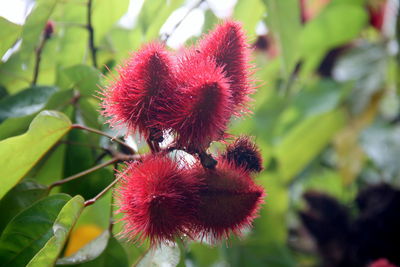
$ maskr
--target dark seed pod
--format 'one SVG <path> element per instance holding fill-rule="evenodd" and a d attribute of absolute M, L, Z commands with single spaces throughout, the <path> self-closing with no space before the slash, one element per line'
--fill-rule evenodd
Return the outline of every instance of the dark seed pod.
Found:
<path fill-rule="evenodd" d="M 253 172 L 259 172 L 263 170 L 262 163 L 262 158 L 259 150 L 255 144 L 251 141 L 249 137 L 243 136 L 235 140 L 236 141 L 228 146 L 226 152 L 221 156 L 229 162 L 238 166 L 242 167 L 248 171 Z"/>

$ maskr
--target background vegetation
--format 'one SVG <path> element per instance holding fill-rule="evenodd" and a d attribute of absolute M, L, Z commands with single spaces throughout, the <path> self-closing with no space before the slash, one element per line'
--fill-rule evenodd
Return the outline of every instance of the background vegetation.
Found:
<path fill-rule="evenodd" d="M 242 22 L 254 47 L 254 60 L 257 66 L 258 92 L 254 97 L 254 117 L 231 122 L 230 133 L 254 135 L 264 157 L 265 170 L 257 179 L 266 189 L 268 197 L 254 228 L 240 240 L 233 238 L 225 244 L 215 247 L 193 242 L 184 247 L 164 247 L 146 254 L 148 245 L 128 244 L 114 235 L 120 231 L 120 223 L 111 228 L 113 204 L 110 192 L 93 205 L 84 208 L 84 201 L 94 197 L 113 181 L 113 164 L 58 187 L 48 187 L 55 182 L 110 160 L 109 148 L 122 149 L 107 138 L 71 127 L 74 122 L 115 135 L 99 114 L 98 86 L 105 86 L 112 75 L 114 67 L 145 42 L 173 34 L 174 28 L 160 37 L 160 29 L 173 12 L 184 5 L 190 10 L 200 7 L 205 16 L 202 32 L 206 32 L 219 21 L 207 1 L 159 0 L 145 0 L 135 24 L 128 29 L 117 22 L 127 11 L 129 0 L 37 0 L 25 23 L 18 25 L 0 17 L 0 100 L 0 255 L 0 266 L 50 266 L 56 263 L 79 266 L 129 266 L 136 262 L 143 267 L 151 263 L 166 266 L 247 266 L 318 266 L 319 259 L 309 236 L 303 233 L 298 211 L 305 209 L 301 194 L 310 189 L 326 192 L 346 205 L 351 205 L 358 191 L 367 185 L 384 181 L 395 186 L 400 186 L 399 97 L 398 92 L 399 76 L 398 36 L 396 38 L 397 1 L 388 1 L 383 26 L 378 23 L 384 1 L 346 0 L 319 1 L 279 0 L 239 0 L 233 10 L 232 17 Z M 269 31 L 258 37 L 255 28 L 262 21 Z M 136 140 L 140 151 L 147 147 Z M 13 53 L 8 50 L 14 46 Z"/>

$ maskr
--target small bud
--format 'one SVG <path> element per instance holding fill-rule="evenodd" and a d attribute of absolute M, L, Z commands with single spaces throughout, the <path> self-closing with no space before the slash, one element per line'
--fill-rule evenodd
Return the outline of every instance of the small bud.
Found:
<path fill-rule="evenodd" d="M 385 16 L 385 12 L 387 5 L 387 0 L 380 0 L 376 1 L 369 1 L 367 6 L 370 18 L 370 24 L 375 28 L 381 32 L 384 24 Z"/>
<path fill-rule="evenodd" d="M 44 29 L 43 33 L 44 39 L 47 39 L 51 38 L 55 30 L 55 23 L 52 21 L 47 21 L 47 22 Z"/>

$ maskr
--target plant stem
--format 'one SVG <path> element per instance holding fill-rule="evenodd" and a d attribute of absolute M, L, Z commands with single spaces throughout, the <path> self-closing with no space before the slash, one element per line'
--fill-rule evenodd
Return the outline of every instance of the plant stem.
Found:
<path fill-rule="evenodd" d="M 117 178 L 110 184 L 97 195 L 93 198 L 89 200 L 85 201 L 84 205 L 85 207 L 89 206 L 93 204 L 100 198 L 109 190 L 120 180 L 122 176 L 120 176 Z"/>
<path fill-rule="evenodd" d="M 193 10 L 199 7 L 202 3 L 206 1 L 207 0 L 200 0 L 199 2 L 190 8 L 182 18 L 181 20 L 177 22 L 169 33 L 165 34 L 163 40 L 162 40 L 165 44 L 171 36 L 182 23 Z"/>
<path fill-rule="evenodd" d="M 185 263 L 186 258 L 187 254 L 187 251 L 186 246 L 183 239 L 181 237 L 177 237 L 175 240 L 176 243 L 180 251 L 180 260 L 178 265 L 177 266 L 177 267 L 186 266 Z"/>
<path fill-rule="evenodd" d="M 156 152 L 160 152 L 161 148 L 160 150 L 160 146 L 158 142 L 154 142 L 153 144 L 156 151 Z"/>
<path fill-rule="evenodd" d="M 108 134 L 102 131 L 88 127 L 78 124 L 74 124 L 73 123 L 72 128 L 85 130 L 91 132 L 101 135 L 102 135 L 111 139 L 111 140 L 115 140 L 118 143 L 126 147 L 134 154 L 137 152 L 123 141 Z"/>
<path fill-rule="evenodd" d="M 92 25 L 92 0 L 88 0 L 87 5 L 87 24 L 86 26 L 88 30 L 89 34 L 89 46 L 91 54 L 92 62 L 94 67 L 97 68 L 97 56 L 96 58 L 97 48 L 95 47 L 94 40 L 94 29 Z"/>
<path fill-rule="evenodd" d="M 41 58 L 43 49 L 47 40 L 47 38 L 42 38 L 42 39 L 38 48 L 36 49 L 35 54 L 35 62 L 33 78 L 31 85 L 33 86 L 36 85 L 38 78 L 40 66 Z"/>
<path fill-rule="evenodd" d="M 153 154 L 157 151 L 156 150 L 154 146 L 154 143 L 149 139 L 146 140 L 146 141 L 150 149 Z"/>
<path fill-rule="evenodd" d="M 50 190 L 56 186 L 58 186 L 76 179 L 102 168 L 112 164 L 120 160 L 120 158 L 116 157 L 114 158 L 101 164 L 95 166 L 91 168 L 76 174 L 61 180 L 57 181 L 53 183 L 49 186 L 49 190 Z"/>
<path fill-rule="evenodd" d="M 203 167 L 206 168 L 210 169 L 214 169 L 218 162 L 213 158 L 211 154 L 209 154 L 204 151 L 200 151 L 198 154 L 200 159 L 200 161 Z"/>

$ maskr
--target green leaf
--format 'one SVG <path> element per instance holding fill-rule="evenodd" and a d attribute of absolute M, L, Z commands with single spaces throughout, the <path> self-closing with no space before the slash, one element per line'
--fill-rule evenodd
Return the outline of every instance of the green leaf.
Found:
<path fill-rule="evenodd" d="M 104 168 L 88 174 L 77 180 L 66 183 L 61 186 L 63 192 L 73 195 L 78 194 L 82 195 L 86 199 L 90 199 L 96 195 L 113 180 L 113 176 L 110 171 Z M 87 146 L 69 145 L 66 150 L 64 177 L 67 177 L 83 171 L 96 165 L 95 158 L 96 156 L 92 148 Z M 67 140 L 72 143 L 91 144 L 96 145 L 96 143 L 90 142 L 89 134 L 83 131 L 76 129 L 72 129 L 68 135 Z"/>
<path fill-rule="evenodd" d="M 76 264 L 87 262 L 93 260 L 101 255 L 106 248 L 109 240 L 110 238 L 110 234 L 109 230 L 105 230 L 102 234 L 92 241 L 90 242 L 78 251 L 72 255 L 67 257 L 61 258 L 57 260 L 57 265 L 61 265 Z"/>
<path fill-rule="evenodd" d="M 0 85 L 0 100 L 8 95 L 8 94 L 7 90 L 4 86 Z"/>
<path fill-rule="evenodd" d="M 202 30 L 202 32 L 206 33 L 213 29 L 218 22 L 218 18 L 211 9 L 207 9 L 204 14 L 205 18 L 204 17 L 204 22 Z"/>
<path fill-rule="evenodd" d="M 65 178 L 63 170 L 64 170 L 65 153 L 67 144 L 61 143 L 56 146 L 50 149 L 42 159 L 30 170 L 26 176 L 40 183 L 45 185 L 49 185 L 54 182 L 61 179 Z"/>
<path fill-rule="evenodd" d="M 243 23 L 243 26 L 250 40 L 254 39 L 256 35 L 256 28 L 257 24 L 261 21 L 265 12 L 265 6 L 261 0 L 250 0 L 248 1 L 239 1 L 235 7 L 234 14 L 234 18 L 239 21 Z M 250 13 L 249 10 L 250 5 L 252 10 Z"/>
<path fill-rule="evenodd" d="M 27 132 L 22 135 L 6 139 L 0 142 L 0 157 L 2 160 L 0 163 L 0 180 L 2 185 L 0 188 L 0 199 L 17 183 L 56 142 L 71 128 L 71 123 L 67 117 L 61 113 L 53 111 L 42 111 L 32 122 Z"/>
<path fill-rule="evenodd" d="M 29 125 L 32 120 L 38 113 L 33 113 L 33 114 L 21 117 L 9 118 L 4 121 L 0 124 L 0 140 L 13 136 L 19 135 L 24 133 L 28 129 Z M 66 91 L 62 91 L 54 93 L 50 98 L 44 108 L 45 109 L 53 109 L 64 110 L 70 103 L 73 96 L 73 92 L 71 89 Z"/>
<path fill-rule="evenodd" d="M 63 194 L 56 194 L 43 199 L 33 204 L 32 206 L 18 214 L 7 226 L 0 237 L 0 266 L 11 266 L 16 267 L 25 266 L 31 259 L 46 243 L 54 234 L 54 223 L 60 211 L 64 206 L 71 199 L 70 196 Z"/>
<path fill-rule="evenodd" d="M 375 178 L 377 182 L 382 180 L 387 181 L 398 181 L 397 177 L 400 175 L 400 167 L 397 160 L 400 155 L 400 146 L 398 141 L 398 137 L 400 132 L 400 127 L 397 125 L 390 127 L 385 124 L 376 122 L 364 131 L 361 136 L 361 143 L 363 150 L 378 171 L 374 176 L 371 175 L 367 178 Z"/>
<path fill-rule="evenodd" d="M 9 21 L 2 17 L 0 17 L 0 30 L 1 28 L 0 35 L 0 41 L 1 39 L 0 48 L 0 58 L 2 58 L 4 54 L 16 41 L 21 32 L 21 26 L 13 23 Z"/>
<path fill-rule="evenodd" d="M 36 48 L 39 42 L 42 37 L 42 32 L 50 16 L 57 4 L 58 0 L 40 0 L 36 1 L 35 5 L 32 11 L 28 17 L 23 27 L 22 32 L 22 39 L 21 50 L 20 48 L 22 58 L 28 58 L 31 54 Z"/>
<path fill-rule="evenodd" d="M 374 93 L 381 89 L 384 85 L 387 74 L 387 69 L 389 57 L 386 47 L 381 44 L 365 44 L 353 48 L 349 50 L 341 57 L 337 61 L 333 70 L 333 75 L 335 79 L 341 82 L 352 81 L 356 81 L 350 98 L 351 108 L 354 113 L 360 113 L 365 109 Z"/>
<path fill-rule="evenodd" d="M 346 0 L 332 0 L 330 4 L 334 5 L 339 4 L 348 4 L 356 6 L 365 6 L 368 0 L 350 0 L 352 1 Z"/>
<path fill-rule="evenodd" d="M 88 31 L 82 27 L 65 27 L 64 34 L 60 38 L 60 50 L 58 56 L 58 60 L 62 67 L 70 67 L 83 62 L 89 52 L 87 46 Z M 75 21 L 71 23 L 80 23 Z"/>
<path fill-rule="evenodd" d="M 84 65 L 74 65 L 76 66 L 69 67 L 65 69 L 61 70 L 57 83 L 62 89 L 68 89 L 73 88 L 79 90 L 82 95 L 87 96 L 93 96 L 94 92 L 98 90 L 98 86 L 100 85 L 100 79 L 101 73 L 96 69 L 90 66 Z"/>
<path fill-rule="evenodd" d="M 279 118 L 279 123 L 274 130 L 275 137 L 282 137 L 289 131 L 299 123 L 309 117 L 315 116 L 329 112 L 337 108 L 345 92 L 349 92 L 350 87 L 346 84 L 342 85 L 335 82 L 329 79 L 322 79 L 304 88 L 298 93 L 293 98 L 290 106 L 283 111 Z"/>
<path fill-rule="evenodd" d="M 78 195 L 73 198 L 67 202 L 58 215 L 54 223 L 52 228 L 53 232 L 53 236 L 49 239 L 42 249 L 31 259 L 27 266 L 30 267 L 37 267 L 54 266 L 57 259 L 63 247 L 72 228 L 76 222 L 78 218 L 84 207 L 84 199 Z"/>
<path fill-rule="evenodd" d="M 153 40 L 158 37 L 160 30 L 162 26 L 174 10 L 175 10 L 182 4 L 183 0 L 173 0 L 169 1 L 161 0 L 156 0 L 152 1 L 145 1 L 142 8 L 138 21 L 138 25 L 141 27 L 143 35 L 145 36 L 145 41 Z"/>
<path fill-rule="evenodd" d="M 285 76 L 288 77 L 293 70 L 299 57 L 298 41 L 299 35 L 301 29 L 299 1 L 297 0 L 263 0 L 267 8 L 267 24 L 272 31 L 279 45 L 282 56 L 282 64 Z"/>
<path fill-rule="evenodd" d="M 9 137 L 18 135 L 22 134 L 28 129 L 29 125 L 29 124 L 35 116 L 36 114 L 26 116 L 7 119 L 0 124 L 0 140 L 2 140 Z"/>
<path fill-rule="evenodd" d="M 0 202 L 0 212 L 2 215 L 0 221 L 0 233 L 1 233 L 9 221 L 16 215 L 21 211 L 31 205 L 38 200 L 46 196 L 48 193 L 47 187 L 36 183 L 35 181 L 27 180 L 19 184 L 7 193 L 4 198 Z"/>
<path fill-rule="evenodd" d="M 111 266 L 116 267 L 128 267 L 128 261 L 126 253 L 124 249 L 121 245 L 115 238 L 111 237 L 109 241 L 105 250 L 100 256 L 93 260 L 88 262 L 76 265 L 69 265 L 76 267 L 107 267 Z"/>
<path fill-rule="evenodd" d="M 92 225 L 100 229 L 108 229 L 110 221 L 110 213 L 114 205 L 111 205 L 111 203 L 113 192 L 110 190 L 100 199 L 96 201 L 96 203 L 85 208 L 80 217 L 77 225 L 77 229 L 82 226 Z M 121 224 L 117 224 L 112 227 L 115 233 L 120 231 L 123 229 L 116 229 Z"/>
<path fill-rule="evenodd" d="M 57 87 L 41 86 L 43 87 L 36 86 L 24 90 L 14 95 L 9 96 L 4 98 L 0 100 L 0 122 L 1 122 L 8 118 L 20 117 L 32 114 L 37 112 L 43 108 L 51 96 L 57 91 Z"/>
<path fill-rule="evenodd" d="M 303 170 L 305 166 L 317 156 L 326 146 L 337 132 L 339 130 L 345 125 L 346 119 L 346 115 L 345 111 L 341 109 L 337 109 L 321 115 L 311 117 L 301 122 L 289 132 L 277 146 L 275 149 L 275 155 L 279 163 L 279 172 L 282 178 L 287 181 Z"/>
<path fill-rule="evenodd" d="M 180 253 L 181 253 L 178 246 L 171 246 L 163 244 L 159 246 L 154 248 L 150 248 L 143 258 L 136 264 L 136 267 L 140 267 L 155 266 L 160 267 L 166 265 L 173 267 L 177 266 L 180 260 Z"/>
<path fill-rule="evenodd" d="M 110 46 L 109 50 L 111 50 L 113 54 L 116 61 L 118 62 L 122 62 L 128 58 L 130 52 L 135 51 L 139 47 L 142 42 L 142 33 L 140 28 L 136 27 L 132 30 L 126 29 L 119 27 L 115 27 L 109 32 L 107 40 L 108 41 L 107 45 Z"/>
<path fill-rule="evenodd" d="M 324 169 L 319 171 L 310 173 L 301 178 L 293 184 L 293 192 L 297 193 L 292 194 L 292 198 L 298 203 L 300 203 L 303 193 L 309 191 L 317 191 L 326 193 L 344 202 L 353 200 L 355 196 L 355 187 L 343 187 L 343 180 L 342 176 L 338 172 L 331 170 Z"/>
<path fill-rule="evenodd" d="M 93 9 L 92 20 L 93 26 L 95 30 L 95 44 L 97 45 L 104 37 L 122 16 L 128 10 L 129 0 L 110 1 L 98 0 L 94 0 L 93 3 Z"/>
<path fill-rule="evenodd" d="M 219 259 L 220 255 L 219 256 L 219 251 L 210 246 L 203 243 L 196 242 L 192 242 L 190 245 L 190 249 L 189 260 L 195 263 L 195 266 L 213 266 L 214 263 Z"/>
<path fill-rule="evenodd" d="M 92 128 L 101 129 L 103 122 L 100 123 L 99 120 L 100 115 L 99 112 L 99 103 L 98 99 L 92 98 L 81 98 L 79 102 L 80 108 L 79 116 L 79 120 L 77 117 L 77 121 L 82 121 L 84 125 L 88 126 Z M 97 137 L 95 140 L 98 141 Z"/>
<path fill-rule="evenodd" d="M 303 56 L 311 56 L 317 53 L 324 53 L 328 50 L 346 43 L 350 41 L 358 35 L 365 25 L 368 19 L 365 8 L 362 6 L 358 6 L 350 4 L 338 4 L 336 5 L 331 5 L 324 9 L 322 13 L 316 18 L 307 23 L 303 29 L 300 36 L 300 48 Z"/>

